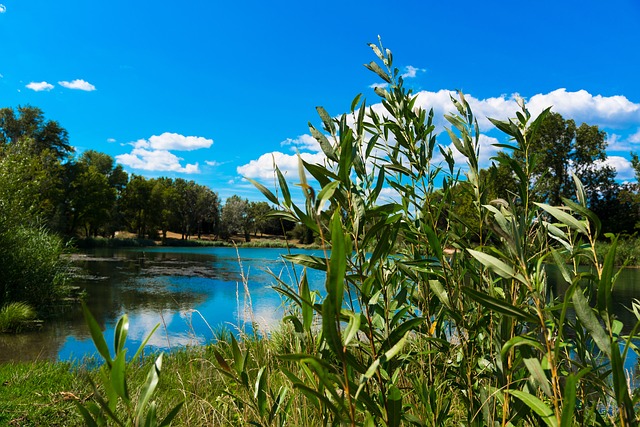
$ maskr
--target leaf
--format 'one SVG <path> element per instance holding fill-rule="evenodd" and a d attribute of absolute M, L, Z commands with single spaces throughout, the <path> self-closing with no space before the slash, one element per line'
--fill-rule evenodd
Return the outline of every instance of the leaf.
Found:
<path fill-rule="evenodd" d="M 302 254 L 293 254 L 291 255 L 284 255 L 283 258 L 295 264 L 305 266 L 314 269 L 314 270 L 325 271 L 327 270 L 327 264 L 325 259 L 320 257 Z"/>
<path fill-rule="evenodd" d="M 85 320 L 89 328 L 92 339 L 98 351 L 105 360 L 108 366 L 111 366 L 112 362 L 111 356 L 105 340 L 100 327 L 95 319 L 90 312 L 86 305 L 84 301 L 82 303 L 82 308 Z"/>
<path fill-rule="evenodd" d="M 266 380 L 267 375 L 266 374 L 265 367 L 261 367 L 257 375 L 255 386 L 254 397 L 257 401 L 257 405 L 261 418 L 265 416 L 267 408 L 267 403 Z"/>
<path fill-rule="evenodd" d="M 478 251 L 470 249 L 466 249 L 470 254 L 484 265 L 492 270 L 502 277 L 507 278 L 513 278 L 518 280 L 523 283 L 526 283 L 525 279 L 521 275 L 514 272 L 513 268 L 497 258 L 491 255 Z"/>
<path fill-rule="evenodd" d="M 284 204 L 287 208 L 291 206 L 291 198 L 290 193 L 287 182 L 286 181 L 282 173 L 278 167 L 276 165 L 276 172 L 279 183 L 283 196 L 284 200 Z"/>
<path fill-rule="evenodd" d="M 276 196 L 268 189 L 265 186 L 258 182 L 250 178 L 246 177 L 243 177 L 251 183 L 270 201 L 275 205 L 279 205 L 279 202 Z"/>
<path fill-rule="evenodd" d="M 324 187 L 320 191 L 317 196 L 317 209 L 316 214 L 320 216 L 322 209 L 327 201 L 330 200 L 337 188 L 339 187 L 340 183 L 339 181 L 333 181 Z"/>
<path fill-rule="evenodd" d="M 528 406 L 532 410 L 541 417 L 548 427 L 557 427 L 558 423 L 553 410 L 537 397 L 528 393 L 518 390 L 511 390 L 507 389 L 506 392 L 512 395 L 520 400 Z"/>
<path fill-rule="evenodd" d="M 117 355 L 113 362 L 110 372 L 110 378 L 112 386 L 117 395 L 129 403 L 129 399 L 126 382 L 126 351 L 120 351 Z"/>
<path fill-rule="evenodd" d="M 451 309 L 449 298 L 447 292 L 442 284 L 439 280 L 429 280 L 428 282 L 431 289 L 444 306 Z"/>
<path fill-rule="evenodd" d="M 312 135 L 317 141 L 325 155 L 332 161 L 337 162 L 338 158 L 336 153 L 333 147 L 325 135 L 319 131 L 310 123 L 308 123 L 309 128 Z"/>
<path fill-rule="evenodd" d="M 577 230 L 584 234 L 588 234 L 587 230 L 583 221 L 577 219 L 568 213 L 561 209 L 546 204 L 535 202 L 535 206 L 536 205 L 547 212 L 555 218 L 560 222 L 568 226 L 573 229 Z"/>
<path fill-rule="evenodd" d="M 327 112 L 322 106 L 317 106 L 316 109 L 324 125 L 324 129 L 331 134 L 334 135 L 336 131 L 335 126 L 331 117 Z"/>
<path fill-rule="evenodd" d="M 158 426 L 159 427 L 169 427 L 174 418 L 175 418 L 181 409 L 185 402 L 186 401 L 182 401 L 176 405 L 167 415 L 164 419 Z"/>
<path fill-rule="evenodd" d="M 403 411 L 402 410 L 402 394 L 399 389 L 394 385 L 390 385 L 387 396 L 387 409 L 388 427 L 397 427 L 401 425 Z"/>
<path fill-rule="evenodd" d="M 524 358 L 523 362 L 527 368 L 532 377 L 538 384 L 541 388 L 544 393 L 549 397 L 551 397 L 552 393 L 549 380 L 545 374 L 539 360 L 535 358 Z"/>
<path fill-rule="evenodd" d="M 581 288 L 576 287 L 575 291 L 573 292 L 572 299 L 575 311 L 577 316 L 589 333 L 598 347 L 609 357 L 611 357 L 611 341 L 595 315 Z"/>
<path fill-rule="evenodd" d="M 365 67 L 370 70 L 377 74 L 380 77 L 387 83 L 391 84 L 392 82 L 390 78 L 387 74 L 376 62 L 372 61 L 368 64 L 364 64 Z"/>
<path fill-rule="evenodd" d="M 158 384 L 162 363 L 162 354 L 159 355 L 154 364 L 150 369 L 145 382 L 141 390 L 136 408 L 136 412 L 135 416 L 136 420 L 136 425 L 140 425 L 144 415 L 144 411 L 152 396 L 153 395 Z"/>
<path fill-rule="evenodd" d="M 129 326 L 128 316 L 125 313 L 119 320 L 116 326 L 114 333 L 114 347 L 116 356 L 122 351 L 126 342 Z"/>
<path fill-rule="evenodd" d="M 359 313 L 355 313 L 350 311 L 345 311 L 349 319 L 347 327 L 345 330 L 344 346 L 347 346 L 356 335 L 360 328 L 361 320 L 361 316 Z"/>
<path fill-rule="evenodd" d="M 303 330 L 310 333 L 313 320 L 313 307 L 311 299 L 306 271 L 305 271 L 301 280 L 300 284 L 300 288 L 301 308 L 303 320 Z"/>
<path fill-rule="evenodd" d="M 152 335 L 153 335 L 160 325 L 159 323 L 155 325 L 155 326 L 140 345 L 138 349 L 132 359 L 132 361 L 135 360 L 141 355 L 144 348 L 150 339 Z"/>
<path fill-rule="evenodd" d="M 525 321 L 532 322 L 536 322 L 536 318 L 517 307 L 507 302 L 490 296 L 490 295 L 480 292 L 468 287 L 462 287 L 462 291 L 475 301 L 487 308 L 496 312 Z"/>

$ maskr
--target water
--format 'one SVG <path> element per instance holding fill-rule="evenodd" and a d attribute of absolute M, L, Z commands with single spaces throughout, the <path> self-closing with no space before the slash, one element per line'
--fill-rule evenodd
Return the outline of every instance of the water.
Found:
<path fill-rule="evenodd" d="M 200 345 L 215 339 L 215 333 L 223 327 L 236 331 L 241 329 L 251 333 L 254 322 L 259 333 L 266 333 L 281 321 L 283 314 L 283 301 L 278 293 L 271 288 L 275 281 L 269 270 L 289 284 L 296 284 L 295 274 L 300 275 L 301 268 L 294 273 L 290 264 L 283 262 L 282 256 L 288 252 L 284 249 L 240 248 L 237 253 L 235 248 L 160 248 L 97 250 L 74 256 L 78 277 L 74 283 L 87 293 L 87 304 L 103 330 L 108 344 L 113 342 L 113 327 L 122 314 L 127 313 L 130 321 L 128 353 L 132 355 L 156 324 L 160 326 L 148 343 L 153 349 L 168 350 L 187 345 Z M 75 305 L 61 318 L 47 321 L 41 330 L 17 335 L 0 334 L 0 363 L 9 361 L 56 360 L 80 360 L 86 356 L 95 355 L 95 349 L 79 306 Z M 620 274 L 614 293 L 616 314 L 626 324 L 632 324 L 636 318 L 625 306 L 630 306 L 632 298 L 640 298 L 640 269 L 626 269 Z M 322 289 L 324 277 L 322 273 L 309 271 L 311 288 Z M 322 251 L 293 250 L 291 252 L 322 256 Z M 636 361 L 635 357 L 627 359 L 628 368 L 633 369 Z M 559 281 L 559 275 L 550 270 L 550 281 Z M 241 272 L 245 274 L 247 286 L 245 290 Z"/>
<path fill-rule="evenodd" d="M 284 311 L 283 300 L 271 287 L 276 281 L 269 271 L 287 283 L 295 284 L 295 273 L 300 277 L 301 269 L 293 270 L 290 263 L 283 262 L 282 256 L 288 252 L 284 249 L 233 248 L 164 248 L 97 250 L 74 256 L 74 263 L 78 277 L 73 283 L 87 293 L 87 305 L 103 330 L 108 344 L 113 343 L 113 327 L 122 314 L 127 313 L 130 323 L 128 338 L 128 353 L 133 354 L 144 339 L 156 325 L 161 324 L 148 343 L 150 349 L 167 350 L 187 345 L 200 345 L 212 340 L 222 327 L 235 331 L 241 329 L 251 333 L 254 323 L 259 333 L 266 333 L 281 321 Z M 76 305 L 60 318 L 47 321 L 41 330 L 17 335 L 0 335 L 0 362 L 40 360 L 79 360 L 96 352 L 80 308 Z M 323 273 L 310 272 L 310 287 L 318 289 L 323 283 Z M 295 253 L 321 255 L 320 251 L 291 250 Z M 245 289 L 242 272 L 247 280 Z"/>

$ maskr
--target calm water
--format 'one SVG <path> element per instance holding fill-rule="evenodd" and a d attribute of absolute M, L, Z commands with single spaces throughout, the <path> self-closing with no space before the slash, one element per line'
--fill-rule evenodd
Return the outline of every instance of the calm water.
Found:
<path fill-rule="evenodd" d="M 215 338 L 214 332 L 223 327 L 233 330 L 240 328 L 251 332 L 253 322 L 257 323 L 259 332 L 266 332 L 281 320 L 283 313 L 283 302 L 279 294 L 270 287 L 276 282 L 269 270 L 287 283 L 295 283 L 294 274 L 301 274 L 301 269 L 293 271 L 290 264 L 283 262 L 282 255 L 288 252 L 283 249 L 231 248 L 146 248 L 142 249 L 97 250 L 74 257 L 77 277 L 74 284 L 87 292 L 87 304 L 104 331 L 107 343 L 113 343 L 113 326 L 124 312 L 129 316 L 128 354 L 132 354 L 157 323 L 161 325 L 149 341 L 149 347 L 165 350 L 181 346 L 203 344 Z M 18 335 L 0 335 L 0 363 L 13 360 L 77 360 L 96 353 L 79 306 L 68 310 L 64 318 L 47 321 L 42 330 Z M 323 286 L 323 275 L 314 272 L 310 279 L 311 288 Z M 291 250 L 295 252 L 321 255 L 320 251 Z M 248 280 L 246 290 L 243 283 L 241 271 Z"/>
<path fill-rule="evenodd" d="M 294 272 L 290 264 L 283 262 L 284 249 L 232 248 L 146 248 L 142 249 L 94 250 L 74 257 L 77 278 L 75 284 L 87 293 L 87 304 L 103 329 L 108 343 L 113 342 L 113 327 L 123 313 L 127 313 L 130 320 L 128 344 L 129 354 L 133 353 L 156 324 L 161 325 L 148 343 L 152 348 L 166 350 L 181 346 L 203 344 L 215 338 L 215 332 L 221 328 L 251 330 L 254 323 L 258 326 L 258 331 L 263 333 L 279 323 L 283 314 L 283 300 L 271 287 L 275 282 L 271 272 L 287 283 L 295 284 L 294 274 L 300 275 L 301 269 Z M 63 318 L 47 321 L 42 330 L 16 335 L 0 335 L 0 362 L 23 360 L 78 360 L 96 353 L 82 314 L 78 306 L 70 309 Z M 627 324 L 634 322 L 634 316 L 623 305 L 630 305 L 633 298 L 640 298 L 640 269 L 627 269 L 621 273 L 615 293 L 617 315 Z M 319 289 L 323 288 L 323 274 L 309 271 L 311 288 Z M 295 252 L 321 256 L 321 251 L 291 250 Z M 635 357 L 627 361 L 630 369 L 635 367 Z M 246 290 L 242 278 L 242 271 L 247 279 Z M 551 280 L 559 279 L 550 272 Z"/>

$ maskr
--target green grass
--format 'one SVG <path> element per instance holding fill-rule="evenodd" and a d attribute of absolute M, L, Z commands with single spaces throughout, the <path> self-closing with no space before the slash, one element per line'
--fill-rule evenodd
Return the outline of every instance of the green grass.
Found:
<path fill-rule="evenodd" d="M 36 316 L 35 310 L 28 304 L 20 302 L 8 303 L 0 309 L 0 333 L 14 332 L 18 332 L 26 327 L 28 323 L 34 320 Z"/>

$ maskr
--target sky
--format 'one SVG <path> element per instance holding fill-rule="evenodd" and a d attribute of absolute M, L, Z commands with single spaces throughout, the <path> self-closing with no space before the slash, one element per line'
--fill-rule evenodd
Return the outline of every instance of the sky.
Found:
<path fill-rule="evenodd" d="M 322 162 L 323 156 L 310 134 L 308 123 L 321 127 L 315 106 L 323 106 L 333 117 L 347 112 L 354 97 L 361 93 L 369 105 L 380 102 L 372 89 L 382 81 L 362 65 L 376 59 L 367 44 L 381 40 L 393 52 L 394 63 L 424 108 L 434 108 L 439 131 L 444 130 L 442 116 L 453 108 L 448 95 L 457 90 L 464 91 L 479 121 L 482 137 L 481 166 L 487 166 L 497 150 L 490 144 L 506 141 L 486 118 L 505 119 L 515 116 L 517 95 L 526 100 L 533 115 L 549 106 L 565 118 L 598 126 L 607 133 L 609 163 L 617 169 L 619 182 L 635 180 L 629 160 L 631 150 L 640 153 L 640 0 L 503 2 L 493 1 L 323 1 L 169 1 L 0 0 L 0 107 L 36 106 L 42 109 L 47 119 L 58 121 L 69 133 L 69 141 L 78 154 L 90 149 L 109 154 L 130 173 L 150 177 L 179 177 L 208 186 L 223 199 L 235 194 L 257 201 L 265 200 L 245 178 L 253 178 L 273 189 L 273 158 L 294 184 L 297 176 L 296 151 L 308 160 Z M 437 141 L 447 147 L 449 140 L 444 132 Z"/>

